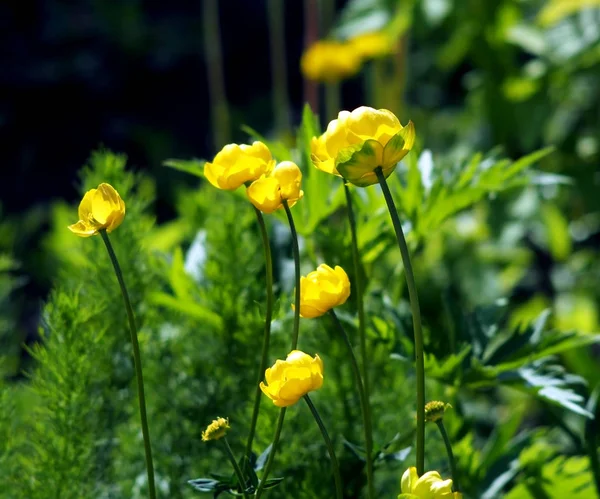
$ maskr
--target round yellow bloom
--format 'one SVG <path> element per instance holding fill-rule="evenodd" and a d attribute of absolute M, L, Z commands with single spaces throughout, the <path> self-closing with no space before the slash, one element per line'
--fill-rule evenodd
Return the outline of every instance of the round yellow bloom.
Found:
<path fill-rule="evenodd" d="M 101 230 L 105 230 L 109 233 L 118 227 L 122 222 L 125 216 L 126 209 L 125 204 L 116 190 L 110 185 L 106 183 L 101 183 L 98 188 L 87 191 L 80 203 L 78 211 L 79 221 L 67 227 L 73 232 L 80 237 L 88 237 L 96 234 Z"/>
<path fill-rule="evenodd" d="M 255 141 L 252 145 L 227 144 L 215 157 L 212 163 L 206 162 L 204 169 L 204 174 L 211 184 L 220 189 L 229 190 L 234 190 L 247 182 L 251 182 L 270 171 L 275 163 L 267 146 L 263 143 L 259 141 Z"/>
<path fill-rule="evenodd" d="M 426 472 L 419 478 L 415 467 L 410 467 L 404 472 L 401 482 L 401 493 L 397 499 L 419 498 L 426 499 L 440 499 L 444 498 L 453 499 L 461 499 L 463 495 L 457 492 L 452 492 L 452 479 L 443 480 L 437 471 Z"/>
<path fill-rule="evenodd" d="M 304 194 L 301 188 L 302 173 L 298 166 L 294 163 L 290 161 L 285 161 L 278 164 L 269 175 L 264 175 L 255 181 L 248 187 L 246 192 L 249 199 L 256 208 L 265 213 L 271 213 L 278 209 L 283 207 L 283 201 L 286 200 L 291 208 Z"/>
<path fill-rule="evenodd" d="M 300 316 L 306 318 L 315 318 L 323 315 L 331 309 L 346 302 L 350 294 L 350 281 L 345 271 L 339 265 L 333 269 L 326 264 L 322 264 L 314 271 L 309 273 L 306 277 L 302 276 L 300 282 Z"/>
<path fill-rule="evenodd" d="M 415 130 L 412 121 L 403 127 L 396 116 L 390 111 L 385 109 L 376 110 L 370 107 L 362 106 L 351 112 L 341 111 L 336 119 L 330 122 L 325 133 L 311 142 L 311 158 L 315 166 L 325 172 L 341 176 L 346 180 L 358 186 L 367 186 L 378 182 L 374 169 L 381 167 L 386 178 L 392 173 L 401 159 L 412 149 L 415 139 Z"/>
<path fill-rule="evenodd" d="M 359 71 L 362 63 L 361 55 L 357 52 L 352 44 L 330 40 L 323 40 L 313 43 L 303 54 L 301 60 L 301 69 L 303 74 L 306 78 L 314 81 L 331 83 L 339 81 L 354 75 Z"/>
<path fill-rule="evenodd" d="M 213 420 L 202 433 L 202 440 L 205 441 L 213 440 L 217 440 L 225 436 L 226 432 L 230 428 L 228 419 L 220 417 Z"/>
<path fill-rule="evenodd" d="M 352 45 L 355 51 L 364 59 L 370 59 L 392 54 L 397 51 L 398 45 L 391 37 L 382 32 L 369 32 L 367 33 L 361 34 L 349 39 L 348 43 Z"/>
<path fill-rule="evenodd" d="M 277 407 L 286 407 L 295 404 L 299 399 L 311 391 L 318 390 L 323 385 L 323 363 L 319 356 L 312 357 L 300 350 L 294 350 L 288 354 L 286 360 L 277 360 L 273 366 L 265 370 L 265 377 L 267 384 L 260 382 L 260 388 L 264 394 L 270 398 Z"/>

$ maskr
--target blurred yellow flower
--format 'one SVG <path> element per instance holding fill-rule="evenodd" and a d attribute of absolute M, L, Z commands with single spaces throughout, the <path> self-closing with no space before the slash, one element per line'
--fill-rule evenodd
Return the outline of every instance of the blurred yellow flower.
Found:
<path fill-rule="evenodd" d="M 205 176 L 211 184 L 220 189 L 230 190 L 234 190 L 247 182 L 254 181 L 271 170 L 275 163 L 267 146 L 263 142 L 256 141 L 251 145 L 227 144 L 215 157 L 212 163 L 206 162 L 204 170 Z"/>
<path fill-rule="evenodd" d="M 96 234 L 101 230 L 105 230 L 109 233 L 118 227 L 122 222 L 125 216 L 126 209 L 125 204 L 116 190 L 110 185 L 106 183 L 101 183 L 98 188 L 87 191 L 80 203 L 78 211 L 79 221 L 67 227 L 73 232 L 80 237 L 88 237 Z"/>
<path fill-rule="evenodd" d="M 339 265 L 333 269 L 326 264 L 322 264 L 314 271 L 309 273 L 306 277 L 302 276 L 300 282 L 300 316 L 306 318 L 315 318 L 323 315 L 331 309 L 346 302 L 350 294 L 350 281 L 345 271 Z"/>
<path fill-rule="evenodd" d="M 303 54 L 301 60 L 301 69 L 305 78 L 315 81 L 331 83 L 339 81 L 354 75 L 359 71 L 363 60 L 352 44 L 329 40 L 320 40 L 311 45 Z"/>
<path fill-rule="evenodd" d="M 452 479 L 443 480 L 437 471 L 426 472 L 419 478 L 415 467 L 410 467 L 404 472 L 401 482 L 401 493 L 397 499 L 421 498 L 428 499 L 440 499 L 444 498 L 453 499 L 461 499 L 463 495 L 457 492 L 452 492 Z"/>
<path fill-rule="evenodd" d="M 311 391 L 318 390 L 323 385 L 323 363 L 319 356 L 312 357 L 300 350 L 294 350 L 288 354 L 286 360 L 277 360 L 274 365 L 265 371 L 265 377 L 267 384 L 261 382 L 260 387 L 264 394 L 270 398 L 277 407 L 286 407 L 295 404 L 299 399 Z"/>
<path fill-rule="evenodd" d="M 290 161 L 285 161 L 278 164 L 269 175 L 263 175 L 248 187 L 246 192 L 249 199 L 256 208 L 265 213 L 271 213 L 283 206 L 283 201 L 286 200 L 291 208 L 304 194 L 301 188 L 302 173 L 298 166 L 294 163 Z"/>
<path fill-rule="evenodd" d="M 389 36 L 381 32 L 369 32 L 367 33 L 361 34 L 349 39 L 347 43 L 350 44 L 362 59 L 369 59 L 376 58 L 395 53 L 398 47 L 398 43 Z"/>
<path fill-rule="evenodd" d="M 230 428 L 228 419 L 220 417 L 214 420 L 207 426 L 206 430 L 202 432 L 202 440 L 204 441 L 217 440 L 225 436 L 226 432 Z"/>
<path fill-rule="evenodd" d="M 368 186 L 378 182 L 374 169 L 381 167 L 386 178 L 391 174 L 400 160 L 412 149 L 415 139 L 415 130 L 412 121 L 403 127 L 396 116 L 388 110 L 384 109 L 377 110 L 370 107 L 362 106 L 351 112 L 341 111 L 336 119 L 330 122 L 325 133 L 311 142 L 311 159 L 316 167 L 326 172 L 341 176 L 347 181 L 358 186 Z"/>

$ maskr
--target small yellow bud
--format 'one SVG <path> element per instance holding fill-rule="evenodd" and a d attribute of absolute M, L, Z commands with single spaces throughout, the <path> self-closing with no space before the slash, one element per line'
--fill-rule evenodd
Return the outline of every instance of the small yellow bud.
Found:
<path fill-rule="evenodd" d="M 226 432 L 230 428 L 228 419 L 220 417 L 211 422 L 207 427 L 206 430 L 202 432 L 202 440 L 205 441 L 213 440 L 217 440 L 225 436 Z"/>
<path fill-rule="evenodd" d="M 86 192 L 79 206 L 78 212 L 79 218 L 78 222 L 67 227 L 73 232 L 80 237 L 87 237 L 98 234 L 100 230 L 105 230 L 109 233 L 120 225 L 124 219 L 126 210 L 125 205 L 119 194 L 110 184 L 102 183 L 96 189 L 92 189 Z"/>
<path fill-rule="evenodd" d="M 434 422 L 442 419 L 446 410 L 453 407 L 451 405 L 440 401 L 429 401 L 425 406 L 425 421 Z"/>
<path fill-rule="evenodd" d="M 306 276 L 302 276 L 300 282 L 300 315 L 304 318 L 313 318 L 321 316 L 333 308 L 346 302 L 350 294 L 350 281 L 345 271 L 339 266 L 332 268 L 325 264 L 321 264 L 315 271 L 311 272 Z"/>

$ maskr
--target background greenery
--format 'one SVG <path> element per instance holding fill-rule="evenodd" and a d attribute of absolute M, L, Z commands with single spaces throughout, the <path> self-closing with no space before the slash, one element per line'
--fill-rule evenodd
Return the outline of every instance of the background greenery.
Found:
<path fill-rule="evenodd" d="M 461 483 L 468 498 L 594 497 L 599 489 L 597 409 L 600 206 L 599 196 L 600 9 L 585 1 L 411 1 L 353 0 L 339 3 L 317 2 L 321 36 L 346 37 L 366 29 L 384 29 L 400 39 L 400 53 L 367 63 L 359 75 L 341 84 L 341 103 L 346 110 L 364 104 L 392 109 L 402 120 L 414 120 L 419 143 L 389 180 L 412 248 L 426 336 L 427 399 L 441 398 L 454 406 L 445 419 L 458 458 Z M 195 154 L 185 147 L 163 146 L 144 171 L 126 166 L 126 157 L 102 149 L 93 153 L 78 177 L 79 194 L 106 181 L 115 186 L 127 204 L 127 219 L 111 238 L 124 270 L 139 325 L 157 477 L 161 497 L 186 498 L 201 495 L 186 483 L 189 479 L 232 472 L 217 445 L 201 443 L 200 433 L 214 416 L 229 416 L 233 449 L 241 455 L 250 416 L 263 327 L 264 269 L 261 243 L 251 208 L 244 196 L 216 190 L 201 178 L 201 159 L 165 160 Z M 145 472 L 125 311 L 101 240 L 76 238 L 64 228 L 76 219 L 76 205 L 55 200 L 20 213 L 2 212 L 0 226 L 0 498 L 145 498 Z M 377 458 L 377 490 L 382 497 L 396 497 L 402 471 L 414 462 L 414 383 L 412 334 L 402 267 L 379 189 L 352 189 L 357 202 L 363 273 L 368 282 L 366 297 Z M 299 83 L 297 55 L 288 61 L 292 130 L 276 129 L 270 114 L 251 111 L 269 103 L 269 97 L 249 87 L 243 103 L 228 102 L 231 118 L 227 134 L 237 140 L 250 140 L 239 128 L 243 123 L 259 131 L 279 160 L 293 158 L 303 168 L 305 197 L 293 210 L 300 231 L 303 274 L 324 263 L 343 266 L 353 278 L 342 184 L 308 165 L 308 141 L 330 117 L 324 101 L 316 108 L 320 121 L 293 94 Z M 301 321 L 300 348 L 324 357 L 327 383 L 313 397 L 335 441 L 349 498 L 359 496 L 364 485 L 359 404 L 343 349 L 326 318 Z M 333 489 L 324 446 L 305 406 L 289 409 L 274 474 L 286 479 L 269 494 L 274 497 L 330 497 Z M 293 271 L 289 233 L 280 215 L 267 218 L 274 255 L 277 300 L 270 361 L 287 354 L 292 316 Z M 449 474 L 437 428 L 428 426 L 426 468 Z M 277 410 L 264 400 L 255 447 L 261 453 L 270 443 Z M 100 17 L 121 26 L 146 19 L 141 5 L 129 14 Z M 339 313 L 355 339 L 355 304 L 351 298 Z M 195 153 L 208 158 L 222 145 L 214 142 Z M 41 301 L 31 293 L 31 282 L 50 293 Z M 140 144 L 156 153 L 156 135 L 150 134 Z"/>

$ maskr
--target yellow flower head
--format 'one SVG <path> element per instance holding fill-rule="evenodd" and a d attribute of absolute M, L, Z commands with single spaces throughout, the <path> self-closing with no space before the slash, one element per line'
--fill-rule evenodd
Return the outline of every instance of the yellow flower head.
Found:
<path fill-rule="evenodd" d="M 278 209 L 283 207 L 283 201 L 286 200 L 291 208 L 304 194 L 301 188 L 302 173 L 298 166 L 294 163 L 290 161 L 285 161 L 278 164 L 269 175 L 264 175 L 255 181 L 248 187 L 246 192 L 249 199 L 256 208 L 265 213 L 271 213 Z"/>
<path fill-rule="evenodd" d="M 323 315 L 331 309 L 346 302 L 350 294 L 350 282 L 348 277 L 344 270 L 337 265 L 334 270 L 326 264 L 322 264 L 314 271 L 309 273 L 306 277 L 302 276 L 300 282 L 300 315 L 305 318 L 315 318 Z"/>
<path fill-rule="evenodd" d="M 444 414 L 447 409 L 452 408 L 452 405 L 439 401 L 429 401 L 425 406 L 425 421 L 434 422 L 443 419 Z"/>
<path fill-rule="evenodd" d="M 312 357 L 300 350 L 294 350 L 288 354 L 286 360 L 277 360 L 274 365 L 265 371 L 265 377 L 267 384 L 261 382 L 260 387 L 264 394 L 270 398 L 277 407 L 286 407 L 295 404 L 299 399 L 311 391 L 318 390 L 323 385 L 323 363 L 319 356 Z"/>
<path fill-rule="evenodd" d="M 125 216 L 125 204 L 116 190 L 110 184 L 102 183 L 97 188 L 87 191 L 80 203 L 78 211 L 79 218 L 78 222 L 67 227 L 73 232 L 80 237 L 88 237 L 96 234 L 101 230 L 105 230 L 109 233 L 118 227 L 122 222 Z"/>
<path fill-rule="evenodd" d="M 367 186 L 378 182 L 374 169 L 381 167 L 386 178 L 391 174 L 400 160 L 412 149 L 415 139 L 415 130 L 412 121 L 403 127 L 396 116 L 388 110 L 383 109 L 377 110 L 363 105 L 351 112 L 341 111 L 336 119 L 330 122 L 325 133 L 317 138 L 313 138 L 311 145 L 311 159 L 316 167 L 326 172 L 341 176 L 346 180 L 358 186 Z"/>
<path fill-rule="evenodd" d="M 376 58 L 395 53 L 397 50 L 398 44 L 389 36 L 382 32 L 370 32 L 361 34 L 349 39 L 348 43 L 352 45 L 357 53 L 364 59 L 369 59 Z"/>
<path fill-rule="evenodd" d="M 205 441 L 213 440 L 217 440 L 225 436 L 226 432 L 230 428 L 228 419 L 220 417 L 214 420 L 207 426 L 206 430 L 202 432 L 202 440 Z"/>
<path fill-rule="evenodd" d="M 206 162 L 204 169 L 204 174 L 211 184 L 220 189 L 230 190 L 234 190 L 247 182 L 253 181 L 257 179 L 262 175 L 269 172 L 275 163 L 267 146 L 263 142 L 256 141 L 251 145 L 227 144 L 215 157 L 212 163 Z"/>
<path fill-rule="evenodd" d="M 419 478 L 415 467 L 410 467 L 404 472 L 401 482 L 401 493 L 397 499 L 421 498 L 426 499 L 461 499 L 463 495 L 457 492 L 452 492 L 452 479 L 443 480 L 437 471 L 426 472 Z"/>
<path fill-rule="evenodd" d="M 362 61 L 361 55 L 357 52 L 352 44 L 330 40 L 322 40 L 316 42 L 307 49 L 302 56 L 301 61 L 301 69 L 305 78 L 315 81 L 333 83 L 347 78 L 357 73 L 361 67 Z"/>

